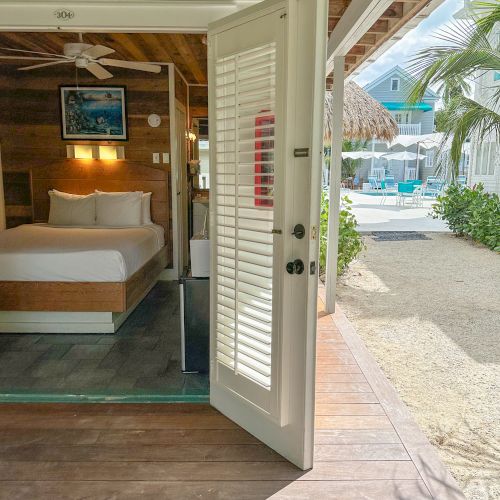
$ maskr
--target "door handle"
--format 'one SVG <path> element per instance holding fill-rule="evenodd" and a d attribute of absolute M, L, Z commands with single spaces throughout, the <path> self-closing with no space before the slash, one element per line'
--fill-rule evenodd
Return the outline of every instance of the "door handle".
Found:
<path fill-rule="evenodd" d="M 296 274 L 301 275 L 304 271 L 304 264 L 302 260 L 300 259 L 294 259 L 296 260 L 287 263 L 286 268 L 287 272 L 290 274 Z"/>

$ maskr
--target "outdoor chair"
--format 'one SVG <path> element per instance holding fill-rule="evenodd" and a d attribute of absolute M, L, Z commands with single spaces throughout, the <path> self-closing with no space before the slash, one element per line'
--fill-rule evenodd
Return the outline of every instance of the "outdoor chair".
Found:
<path fill-rule="evenodd" d="M 435 176 L 427 176 L 426 184 L 424 192 L 424 196 L 429 196 L 433 198 L 437 197 L 441 192 L 444 186 L 444 181 L 440 180 Z"/>
<path fill-rule="evenodd" d="M 457 179 L 457 183 L 462 186 L 466 186 L 467 182 L 467 176 L 465 175 L 458 175 Z"/>
<path fill-rule="evenodd" d="M 381 188 L 383 195 L 383 196 L 380 203 L 383 204 L 385 203 L 387 195 L 392 193 L 396 194 L 398 191 L 398 186 L 393 175 L 387 175 L 383 181 L 381 181 Z"/>
<path fill-rule="evenodd" d="M 412 200 L 412 207 L 423 207 L 423 188 L 421 184 L 416 184 L 418 185 L 414 185 Z"/>
<path fill-rule="evenodd" d="M 414 187 L 413 182 L 409 181 L 399 182 L 397 190 L 397 200 L 396 204 L 399 206 L 405 206 L 405 200 L 408 198 L 413 198 L 413 193 Z"/>
<path fill-rule="evenodd" d="M 370 190 L 373 190 L 378 191 L 380 188 L 379 182 L 376 176 L 368 176 L 368 181 L 370 186 Z"/>

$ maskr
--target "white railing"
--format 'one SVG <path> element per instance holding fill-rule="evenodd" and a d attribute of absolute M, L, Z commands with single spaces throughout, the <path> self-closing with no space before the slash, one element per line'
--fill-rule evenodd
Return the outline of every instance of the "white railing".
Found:
<path fill-rule="evenodd" d="M 415 124 L 398 124 L 399 134 L 400 135 L 420 135 L 421 133 L 421 123 L 417 123 Z"/>

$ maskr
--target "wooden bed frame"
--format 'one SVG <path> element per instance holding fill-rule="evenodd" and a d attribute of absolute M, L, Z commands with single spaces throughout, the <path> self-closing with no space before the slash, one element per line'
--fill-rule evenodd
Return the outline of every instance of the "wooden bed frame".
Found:
<path fill-rule="evenodd" d="M 78 194 L 89 194 L 98 189 L 104 191 L 137 191 L 152 192 L 151 214 L 153 222 L 163 226 L 165 230 L 165 246 L 141 268 L 124 282 L 74 282 L 0 281 L 0 311 L 92 312 L 102 312 L 123 313 L 135 307 L 156 282 L 160 274 L 170 262 L 170 213 L 168 175 L 166 171 L 143 165 L 124 161 L 81 160 L 66 160 L 31 170 L 33 218 L 34 222 L 48 222 L 49 202 L 48 190 L 53 189 Z"/>
<path fill-rule="evenodd" d="M 158 279 L 167 262 L 167 250 L 164 246 L 157 254 L 125 282 L 57 282 L 23 281 L 0 281 L 0 311 L 45 311 L 78 312 L 125 312 L 135 305 Z"/>

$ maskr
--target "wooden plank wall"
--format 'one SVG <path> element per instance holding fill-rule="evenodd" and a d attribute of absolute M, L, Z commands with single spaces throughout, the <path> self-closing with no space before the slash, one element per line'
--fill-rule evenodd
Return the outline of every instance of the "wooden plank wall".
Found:
<path fill-rule="evenodd" d="M 15 65 L 0 64 L 0 141 L 6 198 L 6 214 L 9 228 L 30 220 L 31 207 L 25 193 L 29 190 L 29 177 L 25 174 L 35 167 L 58 162 L 66 157 L 66 144 L 86 144 L 86 141 L 65 141 L 61 140 L 59 94 L 58 85 L 76 84 L 76 69 L 71 65 L 24 72 L 18 71 Z M 126 161 L 155 167 L 170 173 L 170 164 L 152 164 L 152 152 L 170 152 L 168 72 L 166 67 L 159 75 L 113 68 L 114 78 L 108 81 L 99 82 L 83 69 L 78 72 L 78 84 L 102 85 L 125 85 L 127 89 L 127 100 L 129 140 L 125 142 L 105 142 L 103 143 L 124 145 Z M 147 118 L 150 113 L 160 114 L 162 121 L 159 127 L 153 128 L 148 125 Z M 172 241 L 171 211 L 169 208 L 169 228 L 165 239 Z M 168 186 L 169 207 L 171 207 L 171 192 Z M 170 244 L 169 262 L 172 262 L 172 249 Z M 170 175 L 168 181 L 170 187 Z"/>

